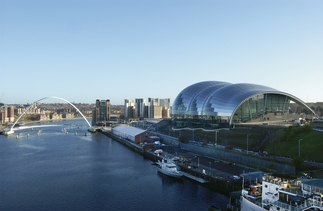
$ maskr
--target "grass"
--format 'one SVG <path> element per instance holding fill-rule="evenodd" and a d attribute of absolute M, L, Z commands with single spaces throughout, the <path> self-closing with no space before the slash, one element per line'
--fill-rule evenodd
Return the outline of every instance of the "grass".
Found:
<path fill-rule="evenodd" d="M 305 132 L 296 134 L 292 139 L 288 141 L 280 140 L 274 140 L 269 143 L 265 150 L 271 154 L 276 155 L 284 156 L 293 158 L 297 158 L 300 151 L 300 157 L 304 160 L 323 162 L 323 133 L 315 131 Z M 300 144 L 298 143 L 301 138 Z"/>
<path fill-rule="evenodd" d="M 248 149 L 251 150 L 261 142 L 267 134 L 271 134 L 272 138 L 268 145 L 258 150 L 262 151 L 267 151 L 272 155 L 276 155 L 294 158 L 298 158 L 299 148 L 299 143 L 298 142 L 301 138 L 300 145 L 300 157 L 304 160 L 323 162 L 323 133 L 311 130 L 312 129 L 305 130 L 301 127 L 291 127 L 291 130 L 282 137 L 283 129 L 282 127 L 260 127 L 246 125 L 242 127 L 237 127 L 233 130 L 223 131 L 219 131 L 217 135 L 218 143 L 225 146 L 230 145 L 237 148 L 246 149 L 247 147 L 247 134 L 250 134 L 249 139 L 249 144 Z M 215 143 L 215 132 L 207 132 L 200 130 L 196 130 L 194 133 L 194 139 L 199 141 Z M 169 124 L 163 128 L 158 129 L 165 133 L 178 138 L 180 134 L 185 137 L 185 140 L 189 140 L 193 139 L 193 132 L 189 130 L 175 131 L 169 130 Z"/>

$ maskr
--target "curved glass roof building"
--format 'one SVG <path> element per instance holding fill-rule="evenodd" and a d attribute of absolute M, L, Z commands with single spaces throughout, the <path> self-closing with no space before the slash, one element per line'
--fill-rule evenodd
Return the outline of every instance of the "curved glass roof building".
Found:
<path fill-rule="evenodd" d="M 172 119 L 173 129 L 189 128 L 194 129 L 201 128 L 207 130 L 214 130 L 224 128 L 228 128 L 237 123 L 266 122 L 287 120 L 290 112 L 289 107 L 290 103 L 294 102 L 308 109 L 313 114 L 315 114 L 304 102 L 292 95 L 282 92 L 270 87 L 255 84 L 241 83 L 234 84 L 220 81 L 204 81 L 189 86 L 180 92 L 173 103 L 172 110 Z"/>

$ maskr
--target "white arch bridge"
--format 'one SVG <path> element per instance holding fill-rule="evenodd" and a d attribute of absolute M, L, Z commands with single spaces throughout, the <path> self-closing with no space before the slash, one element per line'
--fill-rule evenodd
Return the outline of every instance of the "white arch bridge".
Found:
<path fill-rule="evenodd" d="M 66 102 L 76 109 L 79 114 L 81 115 L 88 125 L 89 127 L 89 131 L 92 131 L 92 127 L 91 125 L 82 113 L 77 107 L 67 100 L 63 98 L 54 96 L 49 96 L 51 97 L 45 97 L 40 99 L 36 101 L 32 104 L 26 109 L 25 110 L 17 119 L 10 128 L 4 131 L 4 134 L 7 135 L 13 134 L 14 132 L 13 128 L 24 114 L 37 103 L 46 99 L 52 98 L 54 99 L 58 99 Z"/>

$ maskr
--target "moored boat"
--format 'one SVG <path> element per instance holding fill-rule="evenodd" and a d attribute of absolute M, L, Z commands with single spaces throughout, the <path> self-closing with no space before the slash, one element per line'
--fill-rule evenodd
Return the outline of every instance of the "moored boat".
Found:
<path fill-rule="evenodd" d="M 183 173 L 175 163 L 168 159 L 166 163 L 164 159 L 161 160 L 163 161 L 158 161 L 158 172 L 159 172 L 165 175 L 176 178 L 181 178 L 183 175 Z"/>
<path fill-rule="evenodd" d="M 262 179 L 262 184 L 258 184 L 250 185 L 250 187 L 242 190 L 240 200 L 241 204 L 240 209 L 242 211 L 247 211 L 252 210 L 257 211 L 274 210 L 272 211 L 293 210 L 297 211 L 314 210 L 323 210 L 323 179 L 306 179 L 302 178 L 293 180 L 289 180 L 266 175 Z"/>
<path fill-rule="evenodd" d="M 97 129 L 96 127 L 89 127 L 88 130 L 90 132 L 95 133 Z"/>
<path fill-rule="evenodd" d="M 5 128 L 7 129 L 4 129 L 2 133 L 7 136 L 14 134 L 14 130 L 10 128 Z"/>

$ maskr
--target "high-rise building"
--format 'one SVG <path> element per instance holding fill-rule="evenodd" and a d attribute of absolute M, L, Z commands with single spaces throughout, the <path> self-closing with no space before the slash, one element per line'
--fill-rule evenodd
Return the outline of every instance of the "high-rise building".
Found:
<path fill-rule="evenodd" d="M 140 98 L 141 99 L 135 99 L 135 116 L 133 117 L 137 118 L 142 119 L 147 117 L 147 114 L 145 112 L 145 107 L 146 105 L 145 100 Z"/>
<path fill-rule="evenodd" d="M 139 98 L 134 100 L 125 99 L 125 118 L 134 118 L 138 119 L 149 118 L 155 119 L 166 118 L 170 118 L 170 99 L 148 98 L 147 104 L 144 99 Z"/>
<path fill-rule="evenodd" d="M 15 117 L 14 114 L 14 106 L 11 106 L 7 107 L 7 115 L 9 122 L 14 122 Z"/>
<path fill-rule="evenodd" d="M 148 118 L 169 118 L 170 116 L 170 99 L 168 98 L 164 99 L 154 98 L 148 98 Z"/>
<path fill-rule="evenodd" d="M 14 106 L 9 106 L 5 105 L 0 108 L 0 121 L 1 123 L 5 123 L 14 122 L 14 117 L 15 119 L 14 112 Z"/>
<path fill-rule="evenodd" d="M 110 120 L 110 100 L 101 100 L 97 99 L 95 105 L 95 107 L 92 113 L 92 125 L 100 125 L 104 124 Z"/>
<path fill-rule="evenodd" d="M 2 124 L 6 122 L 6 115 L 4 107 L 3 107 L 1 108 L 0 109 L 0 123 Z"/>
<path fill-rule="evenodd" d="M 124 114 L 125 118 L 133 118 L 134 116 L 134 109 L 135 105 L 134 100 L 131 100 L 125 99 L 124 108 Z"/>

